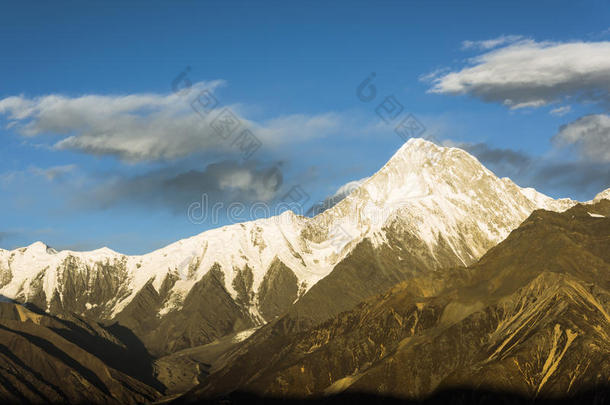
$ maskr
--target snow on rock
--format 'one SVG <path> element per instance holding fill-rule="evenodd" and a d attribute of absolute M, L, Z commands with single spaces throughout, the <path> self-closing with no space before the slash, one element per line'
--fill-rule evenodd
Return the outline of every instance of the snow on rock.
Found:
<path fill-rule="evenodd" d="M 603 215 L 592 213 L 588 212 L 589 216 L 596 218 L 605 218 L 605 216 Z"/>

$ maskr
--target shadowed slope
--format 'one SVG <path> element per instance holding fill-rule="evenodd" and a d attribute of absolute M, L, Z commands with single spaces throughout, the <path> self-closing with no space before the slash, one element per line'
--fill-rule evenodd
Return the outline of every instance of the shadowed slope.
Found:
<path fill-rule="evenodd" d="M 8 302 L 0 302 L 0 399 L 12 403 L 141 403 L 157 398 L 162 387 L 153 377 L 149 357 L 140 357 L 143 353 L 134 353 L 132 344 L 126 345 L 103 327 L 74 317 L 58 318 Z M 151 374 L 146 378 L 147 369 Z M 140 382 L 139 377 L 147 383 Z"/>

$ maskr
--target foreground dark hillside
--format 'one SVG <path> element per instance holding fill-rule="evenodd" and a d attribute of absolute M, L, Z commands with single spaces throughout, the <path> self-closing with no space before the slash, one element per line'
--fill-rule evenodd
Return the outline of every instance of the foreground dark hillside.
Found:
<path fill-rule="evenodd" d="M 322 398 L 326 401 L 347 401 L 365 393 L 374 399 L 404 398 L 454 401 L 461 398 L 462 403 L 496 402 L 501 398 L 510 398 L 516 402 L 542 399 L 590 403 L 610 401 L 607 390 L 610 378 L 610 201 L 604 200 L 595 205 L 579 205 L 563 213 L 536 211 L 503 242 L 491 250 L 473 267 L 455 270 L 455 285 L 432 297 L 422 295 L 420 283 L 404 282 L 386 293 L 303 332 L 293 333 L 299 317 L 289 314 L 263 328 L 226 357 L 207 380 L 180 400 L 188 403 L 220 397 L 240 403 L 239 399 L 256 400 Z"/>
<path fill-rule="evenodd" d="M 151 361 L 143 347 L 131 333 L 118 325 L 106 327 L 72 316 L 57 317 L 10 302 L 0 302 L 0 398 L 2 403 L 85 403 L 124 404 L 149 402 L 159 397 L 162 386 L 153 379 Z"/>

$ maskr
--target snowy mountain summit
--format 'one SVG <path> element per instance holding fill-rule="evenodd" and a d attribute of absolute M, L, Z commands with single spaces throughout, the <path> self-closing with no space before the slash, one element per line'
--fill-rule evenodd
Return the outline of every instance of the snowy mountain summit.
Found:
<path fill-rule="evenodd" d="M 360 243 L 367 240 L 377 248 L 388 246 L 404 255 L 424 255 L 434 261 L 432 268 L 472 263 L 503 239 L 537 208 L 563 212 L 577 202 L 568 199 L 555 200 L 529 188 L 521 188 L 506 178 L 498 178 L 475 158 L 461 149 L 441 147 L 422 139 L 411 139 L 378 171 L 338 204 L 313 218 L 298 216 L 288 210 L 279 216 L 213 229 L 142 256 L 126 256 L 105 248 L 89 252 L 56 251 L 39 242 L 27 247 L 10 251 L 0 250 L 0 295 L 20 301 L 32 303 L 50 312 L 71 311 L 103 320 L 119 320 L 138 331 L 163 329 L 166 335 L 189 327 L 186 341 L 159 344 L 159 352 L 205 343 L 225 334 L 265 323 L 279 315 L 334 269 Z M 190 324 L 180 317 L 189 312 L 197 313 L 197 324 Z"/>

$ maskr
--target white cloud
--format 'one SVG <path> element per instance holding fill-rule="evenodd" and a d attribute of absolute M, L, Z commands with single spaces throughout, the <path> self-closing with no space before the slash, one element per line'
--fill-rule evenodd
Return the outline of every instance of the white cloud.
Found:
<path fill-rule="evenodd" d="M 482 50 L 487 50 L 495 48 L 499 46 L 519 41 L 523 39 L 523 36 L 517 35 L 503 35 L 496 38 L 486 40 L 474 41 L 467 40 L 462 42 L 462 49 L 465 50 L 473 49 Z"/>
<path fill-rule="evenodd" d="M 351 181 L 345 184 L 338 188 L 336 192 L 332 195 L 325 198 L 324 201 L 315 204 L 309 209 L 307 214 L 314 216 L 323 212 L 326 210 L 331 208 L 337 204 L 351 194 L 359 189 L 360 185 L 361 185 L 370 177 L 366 177 L 359 180 Z"/>
<path fill-rule="evenodd" d="M 175 94 L 89 95 L 74 97 L 55 95 L 32 98 L 21 96 L 10 97 L 0 100 L 0 113 L 9 120 L 8 127 L 16 128 L 23 136 L 36 136 L 42 134 L 52 134 L 62 136 L 61 140 L 55 143 L 54 148 L 76 150 L 95 155 L 115 155 L 126 161 L 170 160 L 205 151 L 232 150 L 231 139 L 224 139 L 216 134 L 209 122 L 225 107 L 229 107 L 242 123 L 236 132 L 247 128 L 253 131 L 262 143 L 274 146 L 327 135 L 338 128 L 340 117 L 335 114 L 324 114 L 316 116 L 296 115 L 277 117 L 260 124 L 249 121 L 239 115 L 239 106 L 225 106 L 220 104 L 204 118 L 192 110 L 190 103 L 204 88 L 212 92 L 222 85 L 222 81 L 194 84 L 187 96 Z"/>
<path fill-rule="evenodd" d="M 23 182 L 26 175 L 31 175 L 43 177 L 49 181 L 57 180 L 64 177 L 75 170 L 77 166 L 73 164 L 68 165 L 63 165 L 47 167 L 30 166 L 25 170 L 17 170 L 1 173 L 0 174 L 0 185 L 7 187 L 17 181 Z"/>
<path fill-rule="evenodd" d="M 571 106 L 560 106 L 562 107 L 555 108 L 550 111 L 550 114 L 553 115 L 558 116 L 562 116 L 571 112 Z"/>
<path fill-rule="evenodd" d="M 335 193 L 331 198 L 342 200 L 353 192 L 357 190 L 365 181 L 369 179 L 369 177 L 366 177 L 359 180 L 351 181 L 341 186 Z"/>
<path fill-rule="evenodd" d="M 584 116 L 573 122 L 561 127 L 559 131 L 553 138 L 553 142 L 559 146 L 565 146 L 572 145 L 576 146 L 580 153 L 581 157 L 589 161 L 606 163 L 610 163 L 610 116 L 605 114 L 597 114 Z"/>
<path fill-rule="evenodd" d="M 37 175 L 45 177 L 47 180 L 52 181 L 60 178 L 71 172 L 76 169 L 76 165 L 72 164 L 67 165 L 63 165 L 55 166 L 47 168 L 31 167 L 29 170 L 33 173 Z"/>
<path fill-rule="evenodd" d="M 577 42 L 565 43 L 537 42 L 530 40 L 523 40 L 480 55 L 471 60 L 472 66 L 442 75 L 433 80 L 432 93 L 461 95 L 467 94 L 488 102 L 494 102 L 506 105 L 513 109 L 528 107 L 538 107 L 568 98 L 580 100 L 608 103 L 610 99 L 610 42 Z"/>
<path fill-rule="evenodd" d="M 10 171 L 8 172 L 0 173 L 0 186 L 5 187 L 7 187 L 13 183 L 16 178 L 20 173 L 21 172 L 14 171 Z"/>
<path fill-rule="evenodd" d="M 443 67 L 434 70 L 430 72 L 419 76 L 419 80 L 425 82 L 431 82 L 438 78 L 439 77 L 451 71 L 451 69 L 447 67 Z"/>
<path fill-rule="evenodd" d="M 325 136 L 342 128 L 343 117 L 335 113 L 326 113 L 318 115 L 311 116 L 300 114 L 295 114 L 271 119 L 266 121 L 259 125 L 256 125 L 256 134 L 263 139 L 271 139 L 282 140 L 282 142 L 288 142 L 296 140 L 312 139 Z"/>

